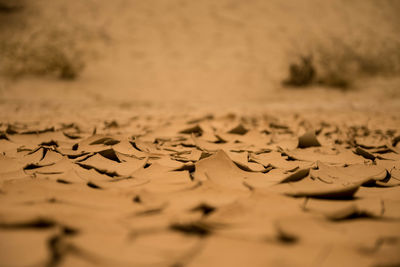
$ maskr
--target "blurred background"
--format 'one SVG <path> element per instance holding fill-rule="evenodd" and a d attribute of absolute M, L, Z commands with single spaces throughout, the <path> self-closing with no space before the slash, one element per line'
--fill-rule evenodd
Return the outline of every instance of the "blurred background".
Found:
<path fill-rule="evenodd" d="M 111 1 L 87 0 L 77 1 L 55 0 L 0 0 L 0 68 L 1 78 L 0 91 L 1 103 L 43 101 L 63 101 L 78 102 L 84 99 L 88 101 L 118 103 L 122 105 L 165 103 L 181 103 L 192 106 L 219 105 L 266 106 L 273 103 L 284 106 L 295 103 L 305 106 L 317 103 L 322 107 L 338 101 L 373 103 L 379 99 L 392 102 L 399 97 L 400 47 L 400 1 L 392 0 L 332 0 L 328 1 L 308 0 L 297 1 L 261 0 L 204 0 L 200 1 L 180 0 L 117 0 Z"/>

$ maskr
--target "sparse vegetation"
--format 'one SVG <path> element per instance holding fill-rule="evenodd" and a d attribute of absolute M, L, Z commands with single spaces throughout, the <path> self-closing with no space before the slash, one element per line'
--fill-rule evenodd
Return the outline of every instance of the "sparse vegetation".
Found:
<path fill-rule="evenodd" d="M 6 75 L 12 77 L 19 77 L 25 75 L 52 76 L 56 76 L 62 79 L 69 80 L 77 78 L 85 66 L 85 50 L 80 48 L 72 36 L 66 32 L 56 29 L 52 29 L 44 32 L 30 33 L 25 39 L 19 38 L 2 42 L 0 47 L 2 60 L 1 65 L 1 71 Z"/>
<path fill-rule="evenodd" d="M 306 86 L 314 82 L 315 76 L 315 68 L 312 61 L 312 57 L 310 56 L 301 56 L 299 62 L 294 63 L 290 64 L 289 71 L 289 77 L 285 80 L 283 82 L 284 85 L 291 86 L 298 86 L 296 87 Z"/>
<path fill-rule="evenodd" d="M 0 13 L 14 13 L 20 11 L 23 7 L 23 3 L 19 0 L 12 1 L 8 0 L 0 0 Z"/>
<path fill-rule="evenodd" d="M 296 58 L 289 66 L 289 76 L 282 84 L 296 87 L 317 84 L 344 89 L 350 88 L 358 78 L 376 76 L 392 76 L 400 74 L 400 41 L 395 39 L 389 40 L 376 40 L 372 39 L 354 42 L 346 42 L 340 38 L 332 38 L 324 42 L 315 42 L 310 44 L 311 50 L 307 53 L 311 56 L 304 56 L 305 53 L 298 52 L 300 61 Z M 314 73 L 312 79 L 309 73 Z"/>
<path fill-rule="evenodd" d="M 67 21 L 60 21 L 48 20 L 39 13 L 38 8 L 26 5 L 12 13 L 14 23 L 10 24 L 8 28 L 3 27 L 0 31 L 1 36 L 0 39 L 0 74 L 12 78 L 18 78 L 22 76 L 49 76 L 56 77 L 63 80 L 72 80 L 77 78 L 83 71 L 88 60 L 94 56 L 93 50 L 88 45 L 89 41 L 95 38 L 93 32 L 81 25 Z M 11 15 L 8 13 L 0 16 L 9 16 Z"/>

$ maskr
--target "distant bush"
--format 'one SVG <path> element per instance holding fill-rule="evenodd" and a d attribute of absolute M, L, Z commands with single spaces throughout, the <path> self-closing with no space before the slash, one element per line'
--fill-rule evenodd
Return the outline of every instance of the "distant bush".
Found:
<path fill-rule="evenodd" d="M 61 20 L 55 15 L 43 15 L 41 11 L 43 7 L 34 5 L 34 3 L 24 4 L 22 9 L 17 9 L 10 14 L 0 14 L 0 22 L 1 19 L 10 21 L 9 25 L 0 27 L 0 74 L 8 77 L 15 78 L 32 75 L 37 76 L 51 76 L 66 80 L 71 80 L 75 79 L 81 75 L 88 61 L 94 57 L 95 53 L 91 42 L 97 38 L 95 29 L 90 29 L 83 24 L 76 21 L 65 19 Z M 5 0 L 0 0 L 0 9 L 2 5 L 2 3 L 9 3 Z M 4 5 L 6 10 L 14 6 Z"/>
<path fill-rule="evenodd" d="M 289 69 L 289 75 L 287 79 L 283 81 L 283 84 L 289 86 L 294 86 L 298 87 L 307 86 L 313 83 L 315 79 L 315 73 L 316 75 L 314 64 L 313 66 L 312 57 L 310 56 L 300 56 L 299 60 L 296 62 L 291 63 Z"/>
<path fill-rule="evenodd" d="M 56 76 L 62 79 L 70 80 L 78 77 L 85 67 L 85 50 L 79 47 L 77 41 L 70 33 L 57 29 L 50 29 L 40 32 L 33 32 L 28 34 L 25 38 L 17 37 L 12 40 L 9 39 L 0 43 L 1 62 L 0 64 L 2 73 L 8 76 L 16 78 L 25 75 L 52 76 Z"/>
<path fill-rule="evenodd" d="M 17 0 L 13 1 L 9 0 L 0 0 L 0 13 L 6 13 L 6 14 L 10 13 L 14 13 L 20 11 L 23 7 L 24 5 L 21 0 Z"/>
<path fill-rule="evenodd" d="M 325 41 L 311 43 L 309 51 L 307 52 L 310 56 L 305 57 L 301 51 L 298 51 L 298 58 L 293 59 L 289 66 L 289 75 L 287 79 L 283 81 L 283 84 L 289 86 L 305 86 L 317 84 L 345 89 L 351 87 L 355 80 L 362 77 L 380 76 L 391 76 L 400 74 L 400 41 L 394 39 L 382 41 L 372 39 L 365 41 L 351 42 L 347 42 L 341 38 L 336 38 L 328 37 Z M 313 77 L 308 79 L 301 78 L 303 74 L 313 70 Z M 303 61 L 307 58 L 307 62 Z"/>

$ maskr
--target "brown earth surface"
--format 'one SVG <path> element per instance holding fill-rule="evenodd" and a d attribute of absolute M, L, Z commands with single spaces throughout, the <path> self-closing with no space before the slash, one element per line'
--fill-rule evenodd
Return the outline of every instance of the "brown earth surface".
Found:
<path fill-rule="evenodd" d="M 150 105 L 135 107 L 106 105 L 100 101 L 97 105 L 85 103 L 63 106 L 54 98 L 22 105 L 11 101 L 3 104 L 6 116 L 1 124 L 0 189 L 0 261 L 3 266 L 331 266 L 396 266 L 400 261 L 398 252 L 400 245 L 400 170 L 399 113 L 389 109 L 385 112 L 363 108 L 344 109 L 340 111 L 299 105 L 294 107 L 286 103 L 271 108 L 224 112 L 212 112 L 175 107 L 156 108 Z M 303 91 L 308 94 L 312 97 L 313 91 Z"/>
<path fill-rule="evenodd" d="M 304 36 L 323 36 L 327 29 L 346 34 L 354 27 L 375 25 L 384 36 L 397 25 L 377 18 L 393 17 L 392 10 L 385 8 L 372 19 L 376 6 L 372 1 L 354 1 L 343 8 L 344 1 L 321 2 L 312 0 L 286 3 L 278 1 L 256 1 L 251 5 L 236 1 L 206 1 L 202 2 L 172 1 L 160 3 L 118 0 L 101 2 L 97 7 L 92 1 L 73 5 L 63 1 L 38 1 L 39 5 L 45 4 L 50 17 L 61 14 L 92 27 L 103 25 L 112 43 L 97 61 L 88 65 L 84 73 L 76 81 L 60 81 L 50 78 L 27 77 L 16 80 L 0 79 L 0 266 L 396 266 L 400 265 L 400 99 L 399 77 L 360 78 L 352 89 L 344 90 L 315 86 L 298 89 L 283 88 L 280 83 L 287 71 L 286 48 L 289 41 Z"/>

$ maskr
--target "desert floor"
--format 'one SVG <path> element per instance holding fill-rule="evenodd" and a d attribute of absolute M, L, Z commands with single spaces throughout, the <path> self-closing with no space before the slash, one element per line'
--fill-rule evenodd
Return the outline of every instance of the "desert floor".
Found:
<path fill-rule="evenodd" d="M 369 87 L 378 86 L 381 90 L 365 87 L 346 92 L 323 88 L 271 90 L 257 100 L 238 101 L 227 96 L 219 103 L 197 101 L 189 95 L 163 103 L 150 98 L 146 100 L 112 99 L 107 92 L 93 92 L 80 88 L 80 82 L 66 82 L 26 80 L 4 84 L 1 107 L 0 261 L 2 266 L 338 266 L 395 266 L 399 264 L 400 232 L 400 184 L 399 99 L 394 82 L 378 80 L 365 82 Z"/>
<path fill-rule="evenodd" d="M 254 1 L 253 9 L 239 1 L 206 1 L 202 2 L 172 1 L 157 5 L 138 1 L 103 1 L 94 10 L 92 0 L 73 5 L 66 2 L 41 0 L 53 16 L 60 10 L 80 22 L 102 24 L 111 37 L 111 43 L 96 61 L 89 63 L 81 77 L 73 81 L 63 81 L 50 77 L 26 77 L 19 79 L 0 78 L 0 266 L 261 266 L 400 266 L 400 79 L 392 76 L 364 77 L 347 90 L 317 86 L 302 88 L 283 88 L 280 82 L 287 72 L 284 46 L 291 40 L 310 32 L 316 35 L 335 25 L 337 31 L 350 29 L 342 21 L 352 24 L 356 29 L 369 21 L 378 27 L 383 20 L 371 20 L 375 8 L 356 1 L 345 9 L 339 0 L 327 4 L 312 0 L 284 4 L 279 1 Z M 129 11 L 134 6 L 139 12 Z"/>

